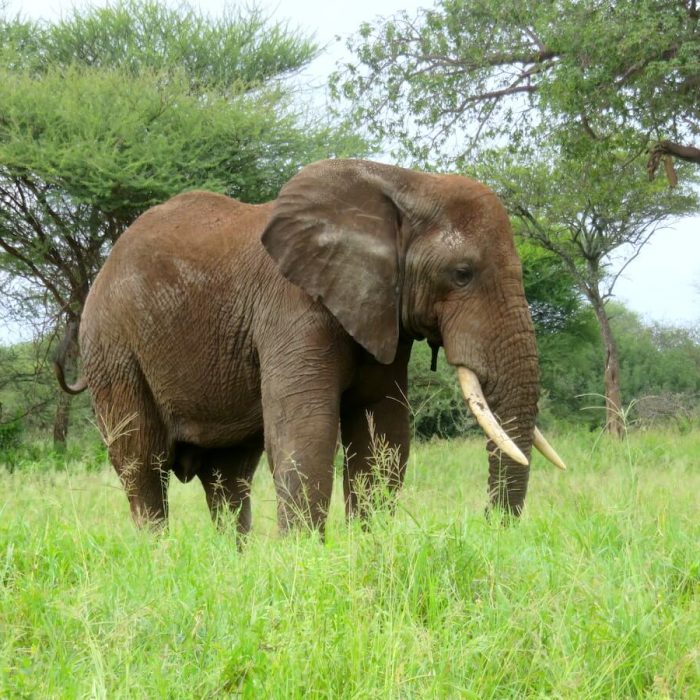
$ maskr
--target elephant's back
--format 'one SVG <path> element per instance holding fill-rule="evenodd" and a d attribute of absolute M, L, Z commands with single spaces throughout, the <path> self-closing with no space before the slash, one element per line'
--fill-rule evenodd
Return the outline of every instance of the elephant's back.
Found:
<path fill-rule="evenodd" d="M 272 203 L 257 205 L 247 204 L 220 194 L 202 191 L 193 191 L 178 195 L 164 203 L 153 207 L 140 216 L 117 241 L 106 264 L 127 262 L 132 265 L 145 261 L 150 266 L 154 260 L 182 259 L 206 265 L 227 252 L 241 251 L 256 244 L 271 213 Z"/>
<path fill-rule="evenodd" d="M 194 296 L 193 303 L 199 303 L 200 292 L 204 293 L 210 305 L 216 302 L 217 294 L 230 293 L 229 282 L 243 283 L 243 277 L 260 277 L 259 267 L 271 267 L 263 253 L 260 236 L 271 212 L 272 204 L 250 205 L 212 192 L 194 191 L 181 194 L 146 211 L 118 239 L 91 287 L 86 303 L 80 336 L 110 333 L 123 334 L 129 324 L 138 326 L 133 331 L 143 330 L 149 319 L 175 312 L 188 298 Z"/>

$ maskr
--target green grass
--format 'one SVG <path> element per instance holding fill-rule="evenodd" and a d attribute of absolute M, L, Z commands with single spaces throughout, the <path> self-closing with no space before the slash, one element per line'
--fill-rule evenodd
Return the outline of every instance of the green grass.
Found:
<path fill-rule="evenodd" d="M 277 535 L 273 489 L 267 469 L 259 469 L 254 486 L 254 534 L 243 552 L 238 552 L 232 535 L 213 530 L 199 485 L 171 484 L 171 528 L 159 537 L 133 530 L 126 502 L 111 471 L 86 461 L 70 463 L 63 472 L 25 463 L 12 474 L 0 469 L 0 697 L 213 698 L 240 696 L 247 698 L 691 698 L 700 696 L 700 432 L 687 433 L 637 433 L 619 445 L 586 433 L 551 436 L 571 469 L 564 474 L 535 459 L 526 511 L 519 524 L 504 529 L 484 519 L 486 466 L 482 441 L 438 442 L 415 447 L 397 515 L 378 515 L 368 531 L 344 525 L 340 495 L 336 492 L 325 545 L 307 534 L 283 539 Z"/>

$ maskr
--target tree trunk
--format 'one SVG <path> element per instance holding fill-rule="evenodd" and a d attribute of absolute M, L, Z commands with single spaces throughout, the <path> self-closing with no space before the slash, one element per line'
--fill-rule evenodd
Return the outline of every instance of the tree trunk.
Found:
<path fill-rule="evenodd" d="M 619 357 L 617 347 L 603 301 L 598 294 L 589 295 L 597 318 L 605 352 L 604 384 L 605 388 L 606 416 L 605 430 L 619 439 L 624 435 L 624 423 L 622 411 L 622 402 L 620 384 L 620 374 Z"/>
<path fill-rule="evenodd" d="M 70 419 L 70 412 L 73 396 L 59 389 L 57 395 L 57 403 L 53 429 L 53 440 L 54 448 L 58 451 L 65 451 Z M 78 348 L 77 336 L 79 321 L 72 319 L 67 322 L 65 334 L 58 351 L 64 371 L 67 377 L 74 377 L 77 366 Z"/>

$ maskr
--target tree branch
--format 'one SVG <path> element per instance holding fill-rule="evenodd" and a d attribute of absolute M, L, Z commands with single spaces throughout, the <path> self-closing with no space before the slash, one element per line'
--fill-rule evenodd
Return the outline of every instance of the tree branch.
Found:
<path fill-rule="evenodd" d="M 647 244 L 651 237 L 658 229 L 655 225 L 648 234 L 644 237 L 643 241 L 639 244 L 635 251 L 625 262 L 614 276 L 607 286 L 607 290 L 605 294 L 605 299 L 612 297 L 612 291 L 619 278 L 630 264 L 638 257 L 641 252 L 643 247 Z"/>
<path fill-rule="evenodd" d="M 53 283 L 33 261 L 23 254 L 16 248 L 0 237 L 0 248 L 4 249 L 8 254 L 22 262 L 33 274 L 36 278 L 40 280 L 45 287 L 51 294 L 60 306 L 64 307 L 66 303 L 57 287 Z"/>
<path fill-rule="evenodd" d="M 486 92 L 471 96 L 464 101 L 467 104 L 492 99 L 499 99 L 503 97 L 521 93 L 533 93 L 538 90 L 538 86 L 530 85 L 517 85 L 520 79 L 518 81 L 503 89 Z"/>
<path fill-rule="evenodd" d="M 688 162 L 700 164 L 700 148 L 693 146 L 688 146 L 665 140 L 658 143 L 652 148 L 646 168 L 650 180 L 653 180 L 659 165 L 662 159 L 665 161 L 667 177 L 671 186 L 675 186 L 677 181 L 673 167 L 668 158 L 672 156 Z"/>
<path fill-rule="evenodd" d="M 655 146 L 654 151 L 658 150 L 665 154 L 668 154 L 685 161 L 700 164 L 700 148 L 692 146 L 687 146 L 669 141 L 665 140 Z"/>
<path fill-rule="evenodd" d="M 651 62 L 659 59 L 663 61 L 668 61 L 674 58 L 678 52 L 678 46 L 674 45 L 660 54 L 660 56 L 653 56 L 643 61 L 631 66 L 621 74 L 619 78 L 615 81 L 615 85 L 620 88 L 631 78 L 635 77 L 643 73 Z"/>

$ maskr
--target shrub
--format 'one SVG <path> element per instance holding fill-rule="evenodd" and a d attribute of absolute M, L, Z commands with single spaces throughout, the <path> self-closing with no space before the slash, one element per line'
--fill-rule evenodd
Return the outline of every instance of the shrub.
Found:
<path fill-rule="evenodd" d="M 418 439 L 426 440 L 432 437 L 451 438 L 465 435 L 476 425 L 470 413 L 463 398 L 454 369 L 447 364 L 441 351 L 436 372 L 430 370 L 431 351 L 426 343 L 415 343 L 409 370 L 409 402 L 411 413 L 413 435 Z"/>
<path fill-rule="evenodd" d="M 0 455 L 9 451 L 14 450 L 21 444 L 22 437 L 24 430 L 24 425 L 21 417 L 16 417 L 7 421 L 0 422 Z"/>
<path fill-rule="evenodd" d="M 700 417 L 700 395 L 694 395 L 682 393 L 663 392 L 657 395 L 640 397 L 635 403 L 633 415 L 637 424 L 643 428 L 659 427 L 674 424 L 682 432 L 688 432 Z"/>

